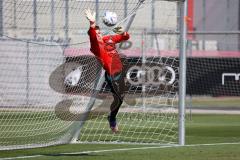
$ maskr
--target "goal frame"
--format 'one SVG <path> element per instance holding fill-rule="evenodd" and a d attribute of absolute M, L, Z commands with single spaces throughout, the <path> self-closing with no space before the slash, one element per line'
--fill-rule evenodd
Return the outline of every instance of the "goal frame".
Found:
<path fill-rule="evenodd" d="M 178 12 L 178 27 L 180 35 L 179 42 L 179 65 L 180 63 L 179 70 L 179 83 L 178 100 L 179 98 L 178 105 L 178 145 L 185 145 L 185 108 L 186 100 L 185 102 L 186 96 L 186 47 L 187 41 L 186 37 L 187 33 L 187 23 L 186 19 L 187 15 L 187 4 L 188 0 L 160 0 L 163 1 L 173 1 L 178 2 L 178 7 L 179 5 Z M 2 19 L 1 8 L 0 10 L 0 36 L 2 36 L 3 32 L 3 28 L 1 25 Z M 75 140 L 78 135 L 79 137 L 79 132 L 81 130 L 77 130 L 79 131 L 73 137 Z M 130 20 L 129 25 L 129 26 L 126 26 L 127 30 L 128 30 L 131 24 L 131 21 L 135 18 L 133 17 L 134 18 Z M 90 107 L 94 102 L 94 100 L 89 102 Z M 129 144 L 142 144 L 140 143 L 126 143 Z M 0 7 L 3 1 L 4 0 L 0 0 Z M 81 127 L 82 123 L 81 125 L 80 123 L 80 129 Z M 54 144 L 49 144 L 52 145 L 56 145 Z M 104 143 L 102 144 L 106 144 L 108 143 Z M 115 143 L 110 143 L 113 144 Z M 121 144 L 123 143 L 118 143 Z M 151 145 L 153 144 L 152 142 Z M 28 147 L 23 147 L 26 148 Z"/>
<path fill-rule="evenodd" d="M 179 129 L 179 145 L 184 146 L 185 144 L 185 116 L 186 96 L 186 58 L 187 36 L 187 19 L 186 21 L 187 13 L 187 4 L 188 0 L 186 0 L 181 3 L 179 3 L 179 10 L 180 14 L 179 23 L 180 27 L 179 25 L 180 36 L 179 61 L 180 66 L 179 67 L 179 99 L 178 103 L 179 117 L 179 121 L 178 125 Z"/>

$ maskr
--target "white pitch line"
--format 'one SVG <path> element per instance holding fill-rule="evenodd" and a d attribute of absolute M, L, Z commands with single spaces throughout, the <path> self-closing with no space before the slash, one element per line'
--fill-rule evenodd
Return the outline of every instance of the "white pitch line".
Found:
<path fill-rule="evenodd" d="M 102 150 L 88 151 L 76 152 L 62 153 L 58 153 L 56 154 L 63 155 L 67 155 L 82 154 L 99 153 L 107 152 L 122 151 L 140 150 L 151 149 L 158 149 L 165 148 L 184 147 L 190 147 L 207 146 L 213 146 L 230 145 L 236 145 L 240 144 L 240 142 L 236 142 L 238 143 L 220 143 L 204 144 L 196 144 L 180 146 L 180 145 L 163 146 L 144 147 L 132 148 L 124 148 L 116 149 Z M 0 160 L 6 160 L 21 159 L 34 158 L 46 156 L 48 155 L 32 155 L 30 156 L 22 156 L 16 157 L 0 158 Z"/>
<path fill-rule="evenodd" d="M 0 158 L 0 160 L 7 160 L 20 159 L 30 158 L 34 158 L 44 156 L 42 155 L 34 155 L 30 156 L 26 156 L 12 157 L 4 158 Z"/>

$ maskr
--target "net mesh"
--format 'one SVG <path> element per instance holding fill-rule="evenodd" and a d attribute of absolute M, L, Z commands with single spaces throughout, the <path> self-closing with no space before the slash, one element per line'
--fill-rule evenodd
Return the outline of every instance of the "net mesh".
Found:
<path fill-rule="evenodd" d="M 127 87 L 125 99 L 117 117 L 121 132 L 117 134 L 112 134 L 107 121 L 107 117 L 112 98 L 109 88 L 104 81 L 103 72 L 99 63 L 92 55 L 89 50 L 89 44 L 87 32 L 89 25 L 83 13 L 85 8 L 90 8 L 97 11 L 98 24 L 107 34 L 110 30 L 102 24 L 101 19 L 105 10 L 112 10 L 117 13 L 119 21 L 123 20 L 123 25 L 127 25 L 130 15 L 137 8 L 138 0 L 128 0 L 126 4 L 119 0 L 115 1 L 100 1 L 97 6 L 95 1 L 63 0 L 56 1 L 36 0 L 12 0 L 3 2 L 3 36 L 0 42 L 1 57 L 0 62 L 1 73 L 0 80 L 0 110 L 0 143 L 1 149 L 10 149 L 45 146 L 55 144 L 68 143 L 75 138 L 78 142 L 119 143 L 157 143 L 177 143 L 177 111 L 175 105 L 178 83 L 178 36 L 165 35 L 160 37 L 155 37 L 139 29 L 143 24 L 141 16 L 148 12 L 152 1 L 145 1 L 144 8 L 140 8 L 132 26 L 136 30 L 130 30 L 133 44 L 131 50 L 121 50 L 124 67 L 124 71 Z M 155 22 L 160 31 L 171 32 L 177 29 L 177 2 L 156 1 L 155 4 L 162 12 Z M 65 81 L 67 76 L 72 74 L 76 72 L 76 86 L 66 85 Z M 154 74 L 153 78 L 149 79 L 148 74 Z"/>

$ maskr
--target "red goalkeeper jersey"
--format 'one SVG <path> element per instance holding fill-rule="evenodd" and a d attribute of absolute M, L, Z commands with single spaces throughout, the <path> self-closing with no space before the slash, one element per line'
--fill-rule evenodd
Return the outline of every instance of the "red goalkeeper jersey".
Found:
<path fill-rule="evenodd" d="M 129 38 L 129 34 L 126 32 L 122 34 L 115 35 L 111 35 L 103 36 L 101 39 L 96 33 L 95 28 L 90 27 L 89 31 L 88 32 L 90 39 L 91 47 L 90 51 L 99 59 L 103 67 L 109 75 L 114 75 L 117 73 L 121 72 L 123 67 L 120 57 L 116 49 L 116 43 L 119 43 L 125 40 L 128 40 Z"/>

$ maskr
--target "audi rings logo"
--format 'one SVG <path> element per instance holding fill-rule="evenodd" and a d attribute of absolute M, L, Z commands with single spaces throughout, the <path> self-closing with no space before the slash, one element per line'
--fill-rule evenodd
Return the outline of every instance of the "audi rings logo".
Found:
<path fill-rule="evenodd" d="M 160 67 L 162 66 L 148 66 L 144 65 L 142 66 L 133 66 L 129 68 L 127 73 L 126 76 L 126 77 L 128 81 L 131 85 L 138 85 L 142 84 L 149 85 L 158 85 L 162 84 L 167 85 L 171 85 L 175 82 L 176 78 L 176 73 L 172 67 L 166 66 Z"/>

